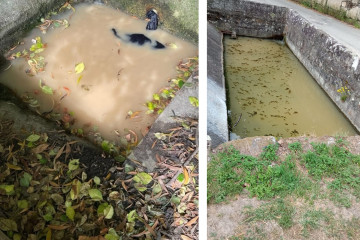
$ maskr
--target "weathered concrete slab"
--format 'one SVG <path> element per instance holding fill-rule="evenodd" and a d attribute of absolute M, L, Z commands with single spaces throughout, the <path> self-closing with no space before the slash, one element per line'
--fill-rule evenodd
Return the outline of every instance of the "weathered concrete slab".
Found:
<path fill-rule="evenodd" d="M 184 118 L 198 119 L 199 112 L 197 107 L 192 106 L 189 101 L 189 97 L 192 96 L 198 98 L 198 81 L 191 76 L 187 82 L 191 84 L 191 87 L 184 86 L 177 92 L 176 96 L 157 119 L 151 127 L 148 133 L 141 141 L 138 145 L 128 157 L 130 160 L 134 160 L 140 162 L 148 171 L 152 172 L 156 166 L 156 155 L 163 156 L 163 149 L 158 146 L 153 147 L 154 142 L 157 140 L 154 133 L 162 133 L 167 130 L 175 127 L 180 125 L 178 120 L 173 117 L 175 112 L 177 117 Z M 197 139 L 198 142 L 198 136 Z"/>
<path fill-rule="evenodd" d="M 259 4 L 249 1 L 227 0 L 229 1 L 215 0 L 208 0 L 208 21 L 211 23 L 223 32 L 229 34 L 234 31 L 239 35 L 266 38 L 282 37 L 284 31 L 288 9 L 286 8 L 273 5 Z"/>
<path fill-rule="evenodd" d="M 30 1 L 26 0 L 6 0 L 0 2 L 0 55 L 1 55 L 24 36 L 24 33 L 31 29 L 36 24 L 39 22 L 40 18 L 55 9 L 57 9 L 67 1 L 65 0 L 34 0 Z"/>
<path fill-rule="evenodd" d="M 207 60 L 208 70 L 207 75 L 208 80 L 207 89 L 207 132 L 211 139 L 211 147 L 213 148 L 224 142 L 228 141 L 229 135 L 227 118 L 226 95 L 224 74 L 223 65 L 223 49 L 222 34 L 215 28 L 209 23 L 207 27 L 208 31 L 208 43 Z"/>

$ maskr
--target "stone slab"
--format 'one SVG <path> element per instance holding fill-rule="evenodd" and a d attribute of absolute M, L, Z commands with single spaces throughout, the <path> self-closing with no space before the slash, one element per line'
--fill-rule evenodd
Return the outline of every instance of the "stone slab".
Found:
<path fill-rule="evenodd" d="M 199 113 L 198 108 L 190 104 L 189 97 L 192 96 L 198 98 L 198 81 L 191 76 L 187 81 L 187 83 L 191 84 L 191 87 L 187 87 L 184 85 L 177 93 L 175 97 L 156 120 L 151 127 L 148 133 L 141 141 L 138 145 L 128 157 L 128 159 L 140 162 L 147 170 L 147 171 L 151 172 L 155 169 L 157 161 L 156 159 L 156 155 L 163 156 L 163 149 L 156 145 L 153 147 L 154 142 L 157 140 L 154 133 L 163 133 L 169 129 L 179 126 L 179 122 L 173 117 L 175 112 L 177 117 L 184 118 L 198 119 Z M 197 139 L 198 142 L 198 136 Z"/>
<path fill-rule="evenodd" d="M 207 86 L 207 132 L 211 139 L 211 147 L 213 148 L 224 142 L 228 141 L 229 135 L 227 117 L 226 95 L 224 74 L 223 65 L 223 49 L 222 34 L 214 27 L 210 24 L 207 25 L 208 33 L 208 42 L 207 63 L 208 67 L 207 76 L 208 81 Z"/>

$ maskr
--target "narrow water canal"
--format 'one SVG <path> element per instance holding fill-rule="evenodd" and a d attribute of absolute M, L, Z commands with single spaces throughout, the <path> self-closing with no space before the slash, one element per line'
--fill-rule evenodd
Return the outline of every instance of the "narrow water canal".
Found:
<path fill-rule="evenodd" d="M 282 41 L 268 40 L 242 37 L 235 40 L 225 35 L 224 40 L 224 59 L 225 77 L 227 84 L 227 95 L 230 120 L 232 126 L 239 122 L 231 131 L 241 137 L 270 135 L 280 137 L 286 137 L 304 135 L 322 136 L 327 135 L 357 135 L 356 130 L 332 102 L 325 93 L 298 60 Z"/>

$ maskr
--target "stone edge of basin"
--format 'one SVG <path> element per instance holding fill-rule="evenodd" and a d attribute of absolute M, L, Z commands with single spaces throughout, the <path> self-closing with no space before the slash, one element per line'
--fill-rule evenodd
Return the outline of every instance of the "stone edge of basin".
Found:
<path fill-rule="evenodd" d="M 208 36 L 207 40 L 208 44 L 207 59 L 207 127 L 207 133 L 210 138 L 210 146 L 213 148 L 224 142 L 228 141 L 229 135 L 227 116 L 226 96 L 223 63 L 223 34 L 216 29 L 215 27 L 208 23 L 207 26 Z"/>
<path fill-rule="evenodd" d="M 146 135 L 128 157 L 128 159 L 136 161 L 141 163 L 148 171 L 152 172 L 156 167 L 157 160 L 156 159 L 156 155 L 163 156 L 163 151 L 160 147 L 156 146 L 152 147 L 154 143 L 157 139 L 154 134 L 158 132 L 163 133 L 169 129 L 179 126 L 179 122 L 175 121 L 173 117 L 173 111 L 178 117 L 185 118 L 198 119 L 199 113 L 198 108 L 190 104 L 189 97 L 192 96 L 198 98 L 198 81 L 194 79 L 194 73 L 186 82 L 191 84 L 191 87 L 183 86 L 177 93 L 175 97 L 171 102 L 164 110 L 161 114 L 152 125 L 149 131 Z M 198 147 L 198 135 L 196 139 Z"/>
<path fill-rule="evenodd" d="M 234 32 L 238 35 L 242 36 L 266 38 L 273 38 L 283 35 L 287 44 L 300 61 L 346 117 L 359 132 L 360 130 L 360 83 L 360 68 L 359 64 L 360 54 L 353 49 L 341 43 L 333 37 L 317 27 L 295 10 L 287 7 L 273 5 L 269 3 L 261 3 L 243 0 L 244 1 L 231 0 L 227 1 L 215 0 L 208 0 L 208 21 L 222 33 L 229 34 Z M 341 94 L 337 91 L 345 86 L 350 89 L 350 93 L 346 101 L 341 101 Z M 224 132 L 211 132 L 211 134 L 222 135 Z M 214 125 L 208 118 L 208 125 Z M 217 104 L 222 104 L 222 100 L 219 100 Z M 212 148 L 218 145 L 212 144 Z M 212 82 L 208 80 L 208 84 Z"/>

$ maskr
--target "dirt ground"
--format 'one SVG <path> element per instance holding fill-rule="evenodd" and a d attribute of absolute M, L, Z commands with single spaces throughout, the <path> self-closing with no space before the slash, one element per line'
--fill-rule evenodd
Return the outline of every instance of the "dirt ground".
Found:
<path fill-rule="evenodd" d="M 207 215 L 208 221 L 208 239 L 214 240 L 227 239 L 235 240 L 246 239 L 285 239 L 283 240 L 306 239 L 320 240 L 323 239 L 360 239 L 360 231 L 358 227 L 360 222 L 360 204 L 358 198 L 350 195 L 351 207 L 340 206 L 326 198 L 318 197 L 326 190 L 326 186 L 320 186 L 314 194 L 318 195 L 314 201 L 307 200 L 290 196 L 283 198 L 295 208 L 293 219 L 293 225 L 289 228 L 283 228 L 274 220 L 268 220 L 252 221 L 248 219 L 247 209 L 256 209 L 263 205 L 274 201 L 274 199 L 266 200 L 258 200 L 256 197 L 250 198 L 246 190 L 240 194 L 220 204 L 216 204 L 208 203 L 208 211 Z M 231 141 L 219 146 L 219 147 L 211 152 L 215 153 L 221 151 L 232 145 L 243 154 L 255 156 L 259 156 L 263 147 L 274 142 L 276 138 L 270 137 L 255 137 Z M 301 142 L 304 153 L 312 148 L 310 143 L 315 142 L 325 143 L 329 145 L 336 143 L 336 137 L 313 137 L 303 136 L 278 140 L 279 148 L 277 153 L 280 159 L 284 159 L 290 152 L 288 145 L 295 142 Z M 360 136 L 341 137 L 346 144 L 345 148 L 354 154 L 360 154 Z M 328 217 L 324 216 L 319 216 L 316 221 L 313 218 L 305 222 L 304 214 L 311 211 L 317 213 L 328 213 Z M 349 196 L 348 192 L 342 194 L 345 195 Z"/>

